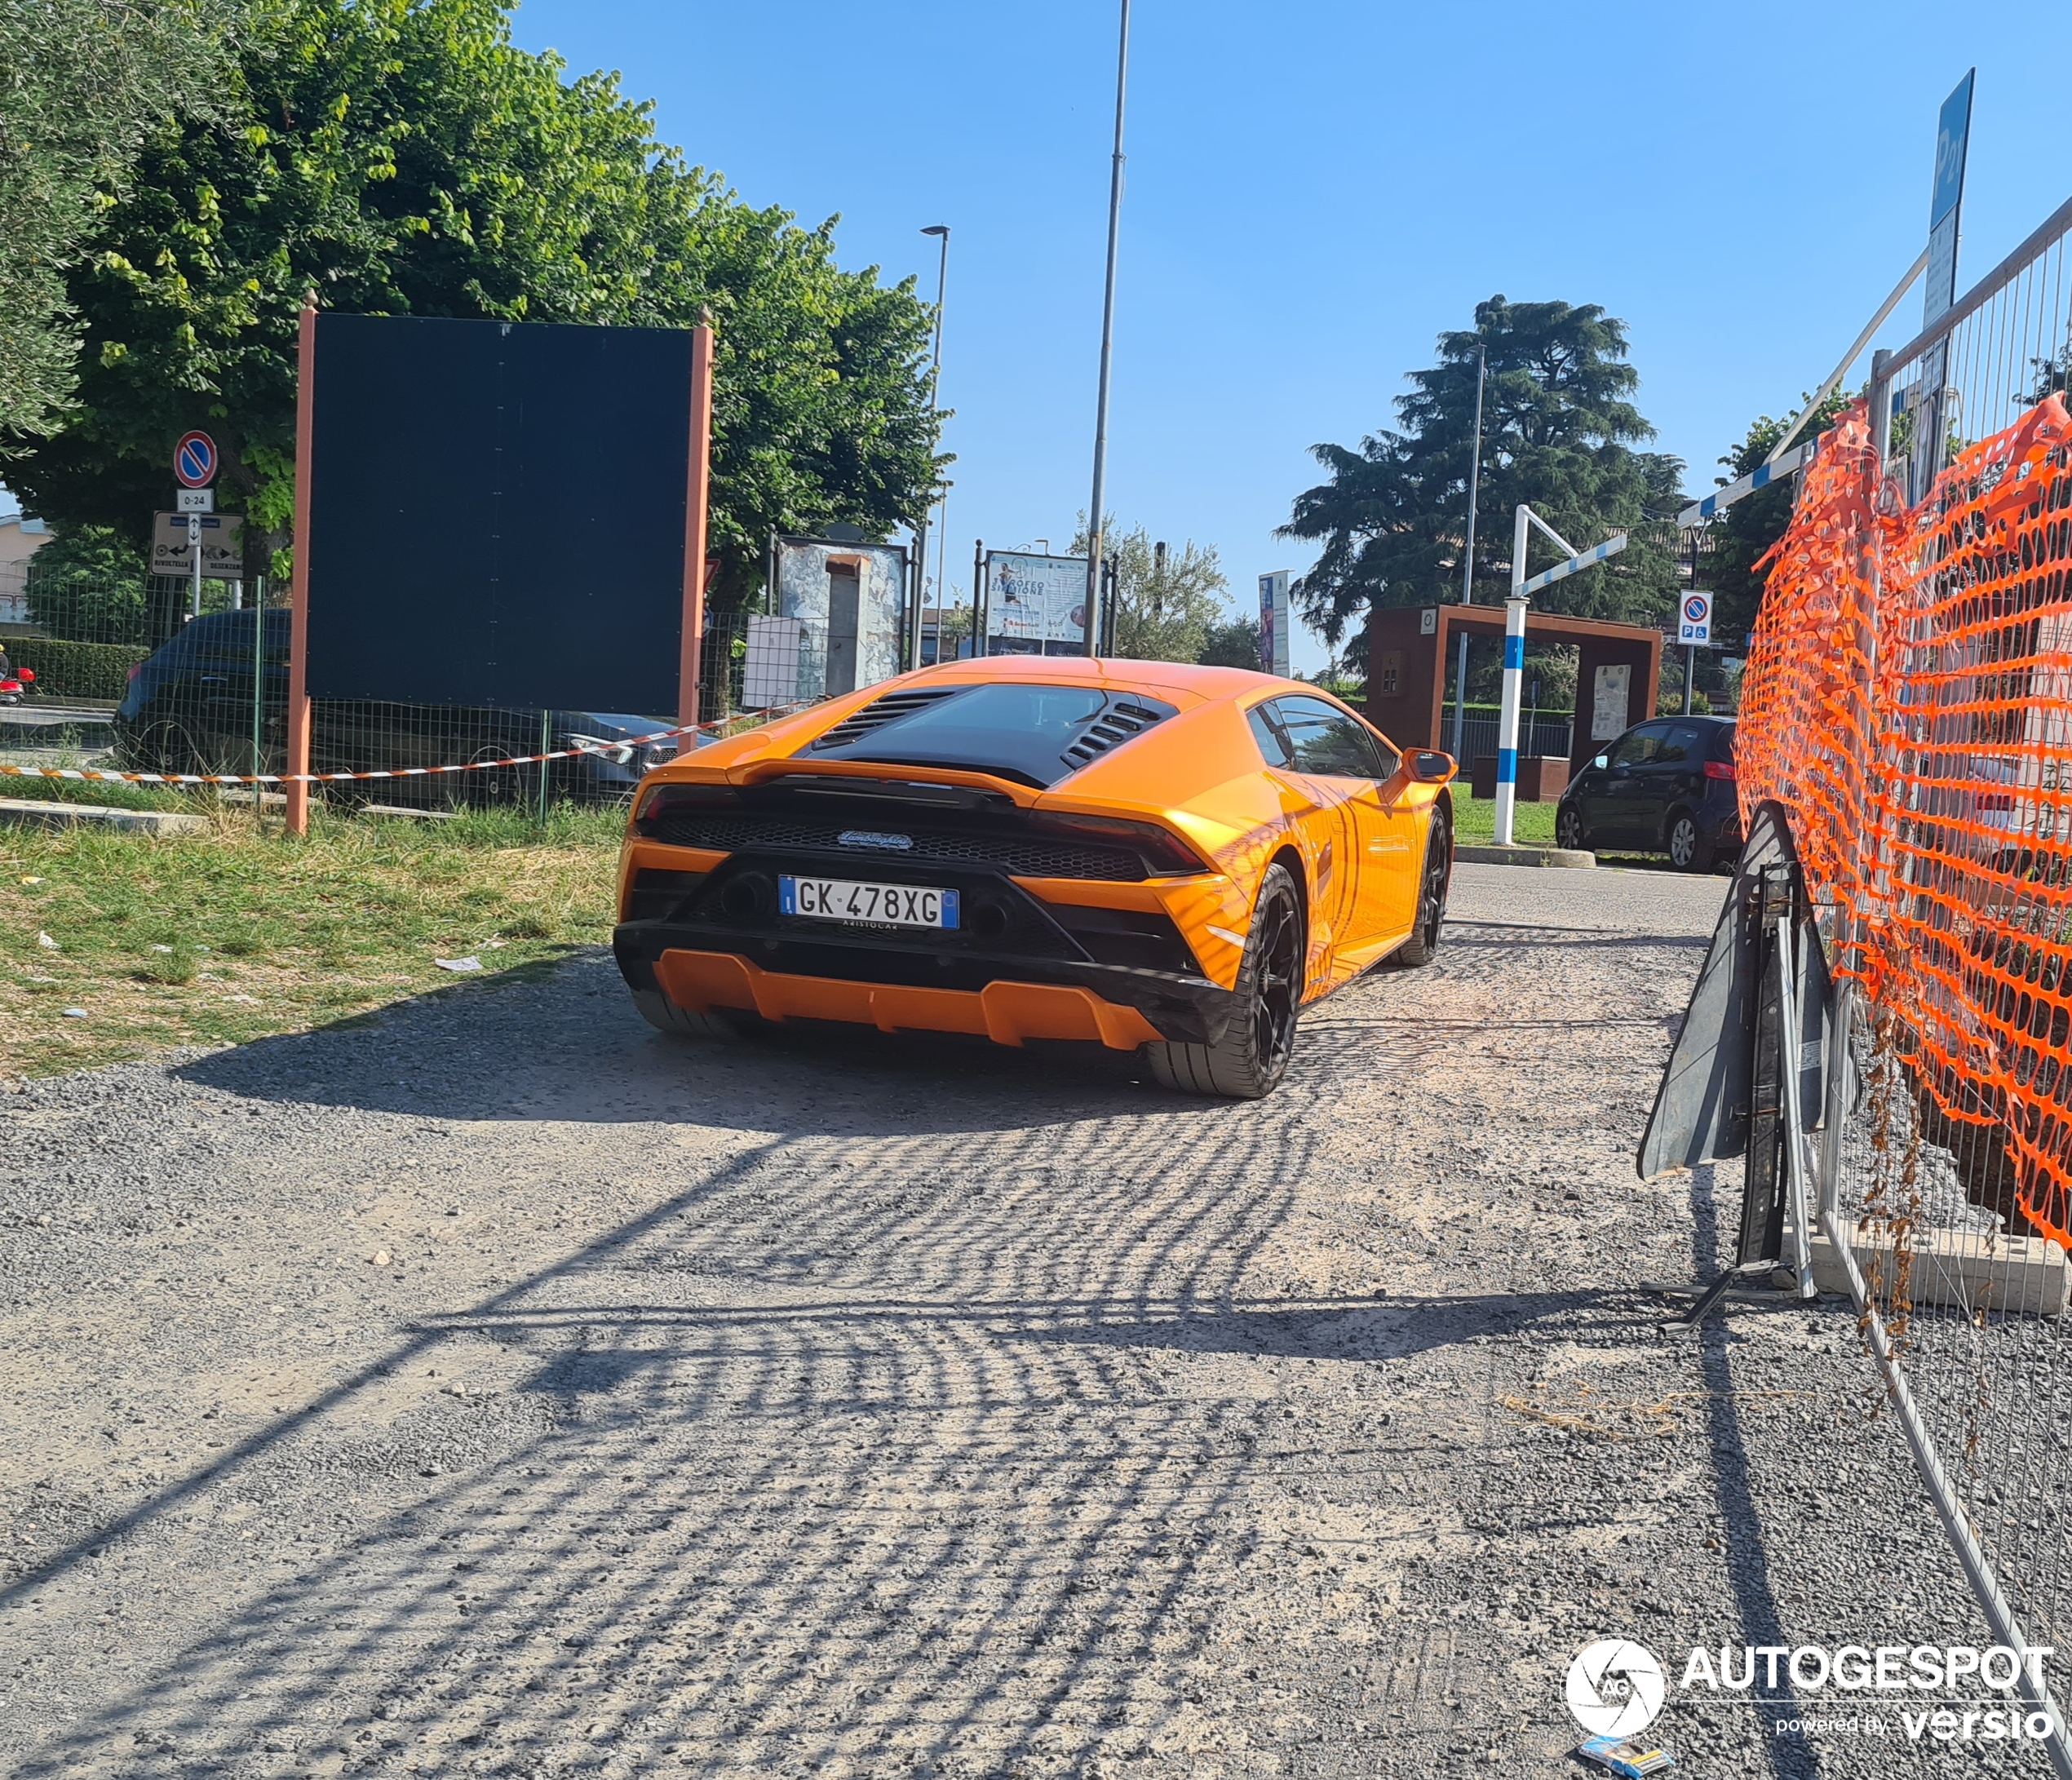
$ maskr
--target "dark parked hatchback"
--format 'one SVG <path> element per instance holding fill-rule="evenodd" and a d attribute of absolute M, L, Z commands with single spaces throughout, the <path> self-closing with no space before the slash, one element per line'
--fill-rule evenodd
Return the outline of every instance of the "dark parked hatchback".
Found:
<path fill-rule="evenodd" d="M 1734 760 L 1735 724 L 1733 719 L 1696 715 L 1660 718 L 1635 726 L 1597 755 L 1570 782 L 1560 799 L 1556 814 L 1556 842 L 1566 848 L 1665 852 L 1678 869 L 1702 872 L 1739 848 L 1742 839 Z"/>

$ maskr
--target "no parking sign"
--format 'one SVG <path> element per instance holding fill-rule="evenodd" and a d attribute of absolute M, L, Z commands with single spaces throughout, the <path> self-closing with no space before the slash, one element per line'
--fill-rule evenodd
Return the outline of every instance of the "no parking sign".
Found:
<path fill-rule="evenodd" d="M 205 432 L 193 430 L 183 436 L 176 443 L 174 460 L 175 476 L 184 488 L 197 489 L 209 485 L 216 476 L 219 461 L 217 449 L 213 439 Z"/>
<path fill-rule="evenodd" d="M 1689 646 L 1711 646 L 1711 596 L 1709 591 L 1693 590 L 1685 594 L 1681 599 L 1678 640 L 1680 644 Z"/>

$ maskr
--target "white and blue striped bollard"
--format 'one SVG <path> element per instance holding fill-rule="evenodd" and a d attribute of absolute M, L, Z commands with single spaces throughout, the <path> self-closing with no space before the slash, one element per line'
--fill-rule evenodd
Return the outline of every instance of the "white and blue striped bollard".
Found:
<path fill-rule="evenodd" d="M 1506 600 L 1506 619 L 1495 792 L 1494 840 L 1498 846 L 1512 845 L 1525 640 L 1525 620 L 1529 602 L 1523 597 L 1515 594 Z"/>

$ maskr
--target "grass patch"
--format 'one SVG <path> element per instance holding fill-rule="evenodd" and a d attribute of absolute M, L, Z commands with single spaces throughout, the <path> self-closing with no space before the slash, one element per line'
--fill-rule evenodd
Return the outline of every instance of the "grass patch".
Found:
<path fill-rule="evenodd" d="M 33 801 L 73 803 L 140 810 L 197 811 L 206 808 L 197 793 L 110 781 L 85 781 L 46 778 L 25 773 L 19 775 L 0 773 L 0 798 Z"/>
<path fill-rule="evenodd" d="M 0 1008 L 0 1072 L 39 1075 L 104 1064 L 175 1045 L 238 1043 L 333 1021 L 461 981 L 432 961 L 474 954 L 489 976 L 609 940 L 622 810 L 556 808 L 544 830 L 517 809 L 467 813 L 445 822 L 347 817 L 314 809 L 307 840 L 286 839 L 274 818 L 262 832 L 248 808 L 191 800 L 181 806 L 210 817 L 207 832 L 164 838 L 82 830 L 0 829 L 0 954 L 15 991 Z"/>
<path fill-rule="evenodd" d="M 1474 799 L 1457 786 L 1454 788 L 1457 841 L 1485 845 L 1494 839 L 1494 801 Z M 1552 802 L 1535 804 L 1520 802 L 1514 805 L 1513 841 L 1521 844 L 1552 846 L 1554 843 L 1556 804 Z"/>

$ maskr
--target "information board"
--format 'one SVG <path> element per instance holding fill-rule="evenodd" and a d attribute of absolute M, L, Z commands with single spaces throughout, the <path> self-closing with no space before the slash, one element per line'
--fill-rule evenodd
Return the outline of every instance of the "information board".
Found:
<path fill-rule="evenodd" d="M 986 556 L 985 618 L 988 653 L 1076 654 L 1084 653 L 1088 559 L 1015 551 L 991 551 Z"/>

